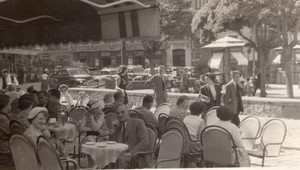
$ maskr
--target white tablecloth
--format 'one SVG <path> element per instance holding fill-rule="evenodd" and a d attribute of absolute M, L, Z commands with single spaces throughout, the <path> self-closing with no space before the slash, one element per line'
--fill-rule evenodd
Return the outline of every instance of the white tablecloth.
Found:
<path fill-rule="evenodd" d="M 58 127 L 50 126 L 49 125 L 48 130 L 53 133 L 54 133 L 56 138 L 58 139 L 70 141 L 76 142 L 77 132 L 78 134 L 76 126 L 73 124 L 67 123 L 63 126 Z"/>
<path fill-rule="evenodd" d="M 128 145 L 120 143 L 110 144 L 103 142 L 98 142 L 93 145 L 89 145 L 85 144 L 82 145 L 82 153 L 89 154 L 99 168 L 103 168 L 111 163 L 115 163 L 117 160 L 117 159 L 122 152 L 128 149 Z M 98 145 L 102 145 L 101 147 Z M 103 146 L 104 144 L 104 148 Z"/>

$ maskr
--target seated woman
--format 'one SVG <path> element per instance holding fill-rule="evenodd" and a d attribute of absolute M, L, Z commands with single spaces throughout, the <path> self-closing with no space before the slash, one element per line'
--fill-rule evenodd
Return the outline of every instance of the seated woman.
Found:
<path fill-rule="evenodd" d="M 35 107 L 29 112 L 28 117 L 28 122 L 30 123 L 29 127 L 25 130 L 24 135 L 26 135 L 36 146 L 37 144 L 37 138 L 42 135 L 46 137 L 46 138 L 50 138 L 50 133 L 47 129 L 46 121 L 48 113 L 47 109 L 43 107 Z"/>
<path fill-rule="evenodd" d="M 217 116 L 220 120 L 213 124 L 222 127 L 228 131 L 233 138 L 235 144 L 238 148 L 243 149 L 244 149 L 243 143 L 242 140 L 238 127 L 231 123 L 231 121 L 234 115 L 228 108 L 224 106 L 220 106 L 217 110 Z"/>
<path fill-rule="evenodd" d="M 47 138 L 50 141 L 54 148 L 56 148 L 58 153 L 60 157 L 65 157 L 65 150 L 62 143 L 58 140 L 54 139 L 52 139 L 50 133 L 47 129 L 47 126 L 46 121 L 48 116 L 48 112 L 46 108 L 42 107 L 35 107 L 29 112 L 28 117 L 28 122 L 30 123 L 29 127 L 25 130 L 24 135 L 26 135 L 36 146 L 38 137 L 42 135 L 43 136 Z"/>
<path fill-rule="evenodd" d="M 60 103 L 63 105 L 67 106 L 68 110 L 69 109 L 74 106 L 74 102 L 72 97 L 68 92 L 68 86 L 64 84 L 62 84 L 61 86 L 60 84 L 59 90 L 61 93 Z"/>
<path fill-rule="evenodd" d="M 200 102 L 193 102 L 190 106 L 190 115 L 186 116 L 183 121 L 187 128 L 189 132 L 190 136 L 192 140 L 198 140 L 200 135 L 202 131 L 205 127 L 205 123 L 203 119 L 201 118 L 201 114 L 203 114 L 205 112 L 206 108 L 205 104 L 204 104 Z"/>
<path fill-rule="evenodd" d="M 103 112 L 101 110 L 101 105 L 99 101 L 92 99 L 88 102 L 88 104 L 87 105 L 89 109 L 87 113 L 85 115 L 84 113 L 83 119 L 81 125 L 81 131 L 95 131 L 99 132 L 100 135 L 107 135 L 109 134 L 104 117 L 105 116 Z"/>

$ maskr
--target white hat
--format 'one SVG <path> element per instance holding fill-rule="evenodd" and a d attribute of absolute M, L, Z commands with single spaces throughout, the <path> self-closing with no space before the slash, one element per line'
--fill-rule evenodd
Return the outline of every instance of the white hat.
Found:
<path fill-rule="evenodd" d="M 48 110 L 46 108 L 42 107 L 34 107 L 29 113 L 28 115 L 28 119 L 32 119 L 38 115 L 39 113 L 43 113 L 47 115 L 48 114 Z"/>

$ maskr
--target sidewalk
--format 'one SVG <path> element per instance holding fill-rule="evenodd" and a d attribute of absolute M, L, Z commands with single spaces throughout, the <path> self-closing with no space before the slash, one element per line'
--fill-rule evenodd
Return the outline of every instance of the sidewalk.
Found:
<path fill-rule="evenodd" d="M 280 155 L 277 157 L 267 157 L 265 160 L 265 167 L 293 167 L 298 166 L 300 169 L 300 120 L 286 119 L 280 119 L 284 121 L 287 127 L 287 133 Z M 261 164 L 262 159 L 254 158 L 255 157 L 250 157 L 252 163 L 258 165 L 252 165 L 255 167 L 260 166 Z M 271 118 L 267 118 L 259 117 L 260 121 L 261 121 L 262 125 Z M 241 116 L 241 118 L 247 117 L 245 116 Z"/>

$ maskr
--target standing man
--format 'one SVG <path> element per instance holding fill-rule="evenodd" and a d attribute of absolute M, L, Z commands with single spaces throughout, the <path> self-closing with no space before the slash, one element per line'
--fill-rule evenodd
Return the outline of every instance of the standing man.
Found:
<path fill-rule="evenodd" d="M 214 106 L 219 106 L 221 102 L 221 87 L 218 85 L 214 83 L 215 79 L 215 76 L 213 74 L 209 73 L 207 73 L 206 75 L 205 73 L 205 78 L 206 84 L 201 87 L 200 90 L 200 94 L 204 95 L 210 98 L 209 102 L 205 103 L 206 105 L 206 109 L 208 110 Z"/>
<path fill-rule="evenodd" d="M 19 85 L 17 78 L 13 75 L 8 73 L 10 72 L 6 69 L 5 68 L 2 72 L 3 75 L 1 79 L 3 81 L 0 81 L 0 85 L 1 89 L 5 90 L 6 89 L 7 85 L 12 84 Z"/>
<path fill-rule="evenodd" d="M 156 107 L 159 107 L 162 103 L 166 103 L 167 101 L 167 81 L 163 74 L 164 74 L 164 66 L 159 66 L 159 74 L 154 75 L 145 83 L 153 83 L 155 87 L 154 92 L 154 94 L 156 102 Z"/>
<path fill-rule="evenodd" d="M 188 76 L 185 70 L 182 70 L 181 73 L 180 88 L 180 92 L 183 93 L 188 93 L 189 88 L 188 85 Z"/>
<path fill-rule="evenodd" d="M 235 114 L 231 122 L 237 126 L 240 124 L 239 113 L 244 111 L 242 100 L 242 96 L 246 95 L 246 91 L 242 84 L 239 81 L 240 77 L 240 73 L 237 71 L 232 71 L 231 74 L 232 80 L 228 83 L 225 86 L 225 92 L 223 96 L 222 97 L 224 104 L 227 107 Z"/>

